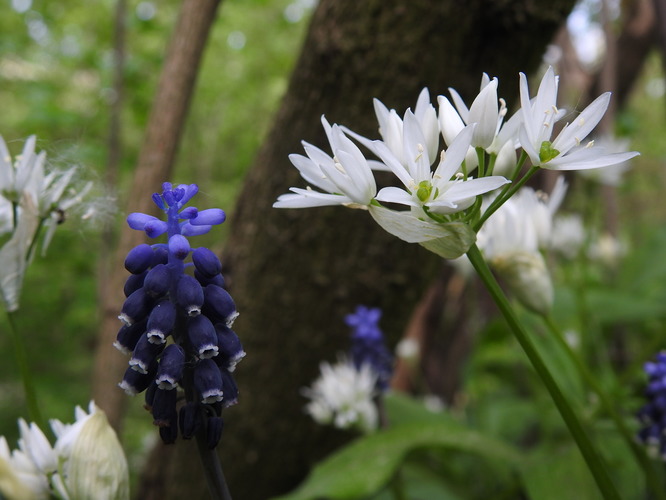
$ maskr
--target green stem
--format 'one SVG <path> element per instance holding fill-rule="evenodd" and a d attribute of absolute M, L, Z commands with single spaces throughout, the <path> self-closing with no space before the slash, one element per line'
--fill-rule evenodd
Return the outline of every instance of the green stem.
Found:
<path fill-rule="evenodd" d="M 478 222 L 474 225 L 473 229 L 477 232 L 482 226 L 484 222 L 508 200 L 512 196 L 539 170 L 539 167 L 532 167 L 518 182 L 507 184 L 482 215 Z"/>
<path fill-rule="evenodd" d="M 637 461 L 644 471 L 646 480 L 655 497 L 661 500 L 666 500 L 666 493 L 660 479 L 657 474 L 652 462 L 646 453 L 645 448 L 637 443 L 634 436 L 627 426 L 625 421 L 618 413 L 607 395 L 587 367 L 566 341 L 551 316 L 541 316 L 544 322 L 550 331 L 552 335 L 574 364 L 585 382 L 594 392 L 598 397 L 603 407 L 614 422 L 618 430 L 628 445 Z"/>
<path fill-rule="evenodd" d="M 602 458 L 599 454 L 586 434 L 579 420 L 551 374 L 527 333 L 523 328 L 509 302 L 489 268 L 477 246 L 473 245 L 467 253 L 468 258 L 478 273 L 501 312 L 532 365 L 544 384 L 582 454 L 593 476 L 600 491 L 605 499 L 620 500 L 620 496 L 609 476 Z"/>
<path fill-rule="evenodd" d="M 35 388 L 28 362 L 28 358 L 22 336 L 19 334 L 15 320 L 15 312 L 7 311 L 7 315 L 10 327 L 10 331 L 14 348 L 16 361 L 18 365 L 23 387 L 30 420 L 36 424 L 41 429 L 45 431 L 46 429 L 37 400 Z"/>

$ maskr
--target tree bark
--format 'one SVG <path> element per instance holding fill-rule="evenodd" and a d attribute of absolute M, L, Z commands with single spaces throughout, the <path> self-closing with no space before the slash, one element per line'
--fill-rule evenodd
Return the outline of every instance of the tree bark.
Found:
<path fill-rule="evenodd" d="M 316 378 L 321 360 L 335 360 L 338 352 L 348 350 L 349 335 L 342 318 L 359 303 L 383 308 L 382 325 L 392 346 L 397 341 L 419 296 L 436 275 L 440 260 L 416 245 L 408 245 L 383 232 L 365 212 L 340 208 L 278 210 L 270 208 L 275 198 L 292 186 L 304 186 L 287 154 L 302 152 L 301 139 L 325 147 L 325 137 L 318 120 L 321 114 L 372 138 L 377 136 L 372 96 L 401 112 L 413 105 L 422 86 L 428 86 L 433 97 L 452 85 L 467 99 L 477 95 L 482 71 L 500 78 L 502 94 L 511 99 L 517 95 L 519 71 L 533 71 L 552 35 L 573 5 L 573 0 L 510 0 L 501 1 L 473 0 L 463 3 L 452 0 L 322 0 L 318 5 L 287 92 L 268 137 L 246 179 L 232 221 L 232 230 L 224 263 L 231 291 L 241 314 L 235 325 L 248 354 L 235 373 L 241 392 L 241 403 L 225 412 L 225 431 L 219 449 L 233 496 L 244 500 L 263 499 L 291 490 L 317 461 L 350 436 L 316 425 L 302 412 L 305 400 L 299 391 Z M 179 441 L 176 453 L 165 455 L 155 451 L 149 465 L 150 488 L 140 488 L 140 498 L 206 498 L 205 485 L 190 443 Z"/>
<path fill-rule="evenodd" d="M 160 190 L 161 184 L 169 179 L 188 110 L 203 52 L 220 0 L 184 0 L 166 57 L 136 168 L 125 212 L 153 213 L 156 209 L 150 198 L 151 193 Z M 127 275 L 123 270 L 124 259 L 130 249 L 146 240 L 145 234 L 130 229 L 123 223 L 119 243 L 113 255 L 110 275 L 104 280 L 101 301 L 101 326 L 96 351 L 93 378 L 93 397 L 98 405 L 106 412 L 110 423 L 119 430 L 128 398 L 116 385 L 120 381 L 127 366 L 127 358 L 111 347 L 120 326 L 117 318 L 124 299 L 122 288 Z"/>

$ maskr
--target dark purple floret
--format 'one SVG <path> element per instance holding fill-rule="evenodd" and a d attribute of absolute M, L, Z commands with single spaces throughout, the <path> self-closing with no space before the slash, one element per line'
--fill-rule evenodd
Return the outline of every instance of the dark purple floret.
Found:
<path fill-rule="evenodd" d="M 200 284 L 204 287 L 209 285 L 213 285 L 218 286 L 225 289 L 226 284 L 224 278 L 222 274 L 218 274 L 212 277 L 208 278 L 202 274 L 195 268 L 194 272 L 194 276 Z"/>
<path fill-rule="evenodd" d="M 197 356 L 202 359 L 211 358 L 217 356 L 219 351 L 218 346 L 218 337 L 216 333 L 215 328 L 210 320 L 204 315 L 199 315 L 194 317 L 189 318 L 187 322 L 187 338 Z"/>
<path fill-rule="evenodd" d="M 143 287 L 144 281 L 147 274 L 147 270 L 142 273 L 138 274 L 130 274 L 126 281 L 123 289 L 125 297 L 127 297 L 140 288 Z"/>
<path fill-rule="evenodd" d="M 199 283 L 194 277 L 188 275 L 184 275 L 179 279 L 176 291 L 176 300 L 179 306 L 183 308 L 185 312 L 188 316 L 195 316 L 200 314 L 204 301 L 204 293 L 203 289 Z"/>
<path fill-rule="evenodd" d="M 173 421 L 177 421 L 177 412 L 176 408 L 177 394 L 175 390 L 165 390 L 158 388 L 155 392 L 151 411 L 154 420 L 153 424 L 162 427 L 171 425 Z"/>
<path fill-rule="evenodd" d="M 237 315 L 235 304 L 230 294 L 224 289 L 218 286 L 212 285 L 207 285 L 204 290 L 204 312 L 214 323 L 223 322 L 230 326 Z"/>
<path fill-rule="evenodd" d="M 147 323 L 147 330 L 146 330 L 148 341 L 155 344 L 165 344 L 167 336 L 171 333 L 174 328 L 176 319 L 177 312 L 173 303 L 168 299 L 160 302 L 154 307 L 149 316 Z"/>
<path fill-rule="evenodd" d="M 210 249 L 203 247 L 199 247 L 192 252 L 192 259 L 197 271 L 207 278 L 211 278 L 221 273 L 222 267 L 219 258 Z"/>
<path fill-rule="evenodd" d="M 176 344 L 170 344 L 165 349 L 160 358 L 155 382 L 162 390 L 170 390 L 175 389 L 182 378 L 185 365 L 185 352 L 183 348 Z"/>
<path fill-rule="evenodd" d="M 203 359 L 197 363 L 194 369 L 194 387 L 202 403 L 209 404 L 222 401 L 223 397 L 223 383 L 220 370 L 213 360 L 209 359 Z"/>
<path fill-rule="evenodd" d="M 224 408 L 234 405 L 238 403 L 238 388 L 236 383 L 233 377 L 229 371 L 225 370 L 221 370 L 223 393 L 223 398 L 222 402 Z"/>
<path fill-rule="evenodd" d="M 146 373 L 141 373 L 129 367 L 128 367 L 121 382 L 119 383 L 119 387 L 124 390 L 128 395 L 135 395 L 142 392 L 147 389 L 150 384 L 154 383 L 155 372 L 151 370 Z"/>
<path fill-rule="evenodd" d="M 215 361 L 218 363 L 230 372 L 234 371 L 236 366 L 245 355 L 246 354 L 243 348 L 239 338 L 235 332 L 225 325 L 221 323 L 215 324 L 215 329 L 217 336 L 217 343 L 220 355 L 218 360 Z"/>
<path fill-rule="evenodd" d="M 171 274 L 166 264 L 158 264 L 146 274 L 143 287 L 148 295 L 154 298 L 159 298 L 165 296 L 168 292 L 171 286 Z"/>
<path fill-rule="evenodd" d="M 140 288 L 127 297 L 123 304 L 119 318 L 125 325 L 130 325 L 145 318 L 150 313 L 152 302 L 145 292 L 144 288 Z"/>
<path fill-rule="evenodd" d="M 133 351 L 141 336 L 146 330 L 146 325 L 147 321 L 145 319 L 130 325 L 123 325 L 118 332 L 116 340 L 114 343 L 115 347 L 122 352 L 128 354 Z"/>
<path fill-rule="evenodd" d="M 151 367 L 155 362 L 158 356 L 164 349 L 164 344 L 156 344 L 149 341 L 147 335 L 141 335 L 136 345 L 129 362 L 130 368 L 144 374 L 148 373 Z"/>
<path fill-rule="evenodd" d="M 125 260 L 125 267 L 131 274 L 140 274 L 147 270 L 150 265 L 151 265 L 153 257 L 153 251 L 149 244 L 140 244 L 129 251 Z"/>

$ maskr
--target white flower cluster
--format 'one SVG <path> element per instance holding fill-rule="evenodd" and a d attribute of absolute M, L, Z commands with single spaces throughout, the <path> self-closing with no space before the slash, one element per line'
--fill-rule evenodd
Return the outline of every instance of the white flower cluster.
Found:
<path fill-rule="evenodd" d="M 90 182 L 77 191 L 72 187 L 77 167 L 71 167 L 63 171 L 46 171 L 45 165 L 46 156 L 44 152 L 35 153 L 36 137 L 31 135 L 25 143 L 22 152 L 13 162 L 4 139 L 0 135 L 0 242 L 4 242 L 0 248 L 0 298 L 9 312 L 19 309 L 19 298 L 25 270 L 32 256 L 36 238 L 43 226 L 47 229 L 43 238 L 42 251 L 46 250 L 58 223 L 62 222 L 65 212 L 74 205 L 80 202 L 92 187 Z"/>
<path fill-rule="evenodd" d="M 378 422 L 378 412 L 373 399 L 376 394 L 377 375 L 369 364 L 363 364 L 358 370 L 351 361 L 342 357 L 336 364 L 332 365 L 326 362 L 320 364 L 320 377 L 314 381 L 311 387 L 303 389 L 303 394 L 311 400 L 306 406 L 306 410 L 316 422 L 323 424 L 331 424 L 339 428 L 357 428 L 365 432 L 369 432 L 377 428 Z"/>
<path fill-rule="evenodd" d="M 128 465 L 121 446 L 104 413 L 91 401 L 88 413 L 78 406 L 75 411 L 76 421 L 72 424 L 65 424 L 57 420 L 51 420 L 51 427 L 58 440 L 53 447 L 36 424 L 19 420 L 20 438 L 18 442 L 19 448 L 11 451 L 4 436 L 0 436 L 0 496 L 9 500 L 39 500 L 52 498 L 52 494 L 63 500 L 73 500 L 87 498 L 102 498 L 112 500 L 124 500 L 129 498 Z"/>
<path fill-rule="evenodd" d="M 592 141 L 584 142 L 607 110 L 611 93 L 605 93 L 594 101 L 553 138 L 554 124 L 566 116 L 566 111 L 557 107 L 558 78 L 550 67 L 543 77 L 535 97 L 531 98 L 526 77 L 520 73 L 520 109 L 505 122 L 507 110 L 504 100 L 498 97 L 498 80 L 484 75 L 479 93 L 469 108 L 455 90 L 451 90 L 451 101 L 442 95 L 438 97 L 438 113 L 431 103 L 427 88 L 421 92 L 414 111 L 408 110 L 402 118 L 375 99 L 374 103 L 381 140 L 371 140 L 321 118 L 333 155 L 307 143 L 303 143 L 306 155 L 290 155 L 290 160 L 309 184 L 306 189 L 292 187 L 290 193 L 281 195 L 273 206 L 277 208 L 299 208 L 334 205 L 365 209 L 388 232 L 408 242 L 418 243 L 445 258 L 458 258 L 475 243 L 477 230 L 489 216 L 511 197 L 511 182 L 522 185 L 521 166 L 528 157 L 533 167 L 527 175 L 533 174 L 537 167 L 558 170 L 575 170 L 599 168 L 623 163 L 639 153 L 634 152 L 610 153 Z M 389 186 L 378 189 L 372 170 L 387 170 L 395 174 L 402 186 Z M 485 215 L 480 196 L 500 189 L 499 200 Z M 380 160 L 368 160 L 352 138 Z M 386 203 L 406 207 L 402 210 L 386 207 Z M 440 138 L 447 145 L 440 153 Z"/>

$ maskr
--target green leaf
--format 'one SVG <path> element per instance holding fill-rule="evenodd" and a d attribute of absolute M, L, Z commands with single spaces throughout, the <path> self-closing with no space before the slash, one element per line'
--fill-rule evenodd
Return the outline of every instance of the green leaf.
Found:
<path fill-rule="evenodd" d="M 504 443 L 467 428 L 459 423 L 443 419 L 435 421 L 417 421 L 395 426 L 389 429 L 365 436 L 331 455 L 328 459 L 316 466 L 302 485 L 294 492 L 286 496 L 280 497 L 280 500 L 302 500 L 328 498 L 332 500 L 353 499 L 366 497 L 376 492 L 388 482 L 410 451 L 425 448 L 447 448 L 474 453 L 498 459 L 508 464 L 518 464 L 520 457 L 517 451 Z"/>

